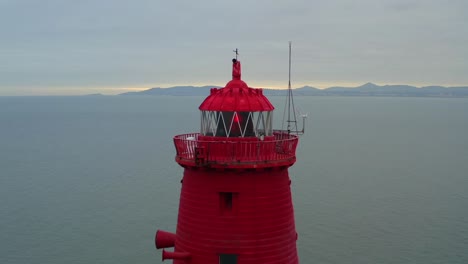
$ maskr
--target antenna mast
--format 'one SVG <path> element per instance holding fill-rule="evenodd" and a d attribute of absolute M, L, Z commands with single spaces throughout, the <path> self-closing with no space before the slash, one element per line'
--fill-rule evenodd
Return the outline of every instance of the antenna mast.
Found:
<path fill-rule="evenodd" d="M 287 127 L 287 133 L 289 134 L 294 133 L 298 135 L 300 135 L 304 134 L 305 119 L 307 118 L 307 115 L 302 115 L 303 121 L 303 126 L 302 130 L 299 131 L 297 126 L 297 122 L 294 102 L 293 93 L 291 86 L 291 65 L 292 43 L 293 42 L 289 41 L 289 65 L 288 84 L 287 99 L 283 115 L 283 124 L 285 123 L 284 121 L 286 112 L 287 110 L 287 121 L 286 119 Z"/>

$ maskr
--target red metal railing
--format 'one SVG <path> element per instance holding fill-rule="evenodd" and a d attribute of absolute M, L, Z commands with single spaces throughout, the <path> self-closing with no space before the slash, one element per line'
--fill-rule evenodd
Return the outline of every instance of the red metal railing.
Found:
<path fill-rule="evenodd" d="M 274 137 L 262 139 L 252 138 L 210 138 L 214 140 L 209 140 L 197 133 L 185 134 L 174 136 L 174 142 L 176 150 L 176 159 L 181 165 L 216 166 L 223 166 L 244 167 L 248 168 L 291 165 L 295 162 L 295 153 L 299 138 L 295 135 L 290 135 L 285 132 L 274 132 Z"/>

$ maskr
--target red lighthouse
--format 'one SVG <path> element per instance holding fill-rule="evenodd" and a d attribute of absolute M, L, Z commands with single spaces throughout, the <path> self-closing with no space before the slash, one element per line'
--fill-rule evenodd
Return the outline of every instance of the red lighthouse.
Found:
<path fill-rule="evenodd" d="M 263 94 L 261 89 L 250 88 L 241 78 L 241 66 L 239 61 L 233 59 L 232 80 L 228 82 L 224 88 L 213 88 L 208 96 L 199 107 L 201 114 L 201 125 L 200 132 L 174 136 L 176 162 L 184 168 L 176 234 L 157 230 L 155 241 L 157 248 L 175 248 L 168 250 L 163 249 L 163 259 L 173 259 L 173 263 L 208 264 L 249 264 L 298 263 L 296 245 L 297 235 L 295 226 L 288 168 L 296 162 L 295 152 L 299 137 L 286 131 L 277 131 L 272 129 L 272 116 L 274 107 Z"/>

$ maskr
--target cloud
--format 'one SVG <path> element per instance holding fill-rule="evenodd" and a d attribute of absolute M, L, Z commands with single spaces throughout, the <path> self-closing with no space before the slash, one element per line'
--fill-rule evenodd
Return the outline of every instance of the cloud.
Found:
<path fill-rule="evenodd" d="M 0 31 L 2 35 L 0 46 L 0 93 L 17 85 L 36 87 L 59 86 L 118 86 L 127 85 L 132 86 L 168 84 L 224 84 L 230 77 L 230 60 L 233 48 L 239 48 L 244 69 L 244 77 L 257 83 L 284 82 L 287 72 L 287 42 L 293 40 L 293 69 L 296 82 L 323 83 L 364 82 L 368 81 L 417 84 L 431 82 L 435 84 L 467 84 L 468 64 L 462 59 L 467 57 L 468 23 L 463 12 L 468 9 L 466 1 L 443 2 L 432 0 L 423 1 L 409 0 L 358 1 L 344 0 L 322 1 L 239 1 L 233 2 L 211 1 L 126 1 L 122 0 L 84 1 L 4 1 L 0 2 Z"/>

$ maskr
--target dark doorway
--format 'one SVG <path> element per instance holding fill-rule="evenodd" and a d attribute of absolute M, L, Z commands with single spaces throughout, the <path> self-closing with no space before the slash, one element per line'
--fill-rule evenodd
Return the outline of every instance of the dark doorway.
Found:
<path fill-rule="evenodd" d="M 233 254 L 220 254 L 219 257 L 219 264 L 237 264 L 237 255 Z"/>

